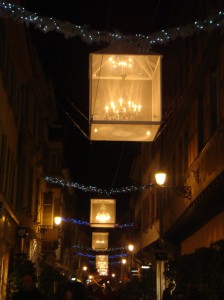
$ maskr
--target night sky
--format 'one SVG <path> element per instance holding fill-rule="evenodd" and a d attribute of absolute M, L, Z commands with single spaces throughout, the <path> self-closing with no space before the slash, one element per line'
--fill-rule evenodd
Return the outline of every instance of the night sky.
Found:
<path fill-rule="evenodd" d="M 132 142 L 92 142 L 75 126 L 64 112 L 63 107 L 88 136 L 88 121 L 73 107 L 72 102 L 88 119 L 89 99 L 89 86 L 88 73 L 89 53 L 99 50 L 109 45 L 87 45 L 79 37 L 67 39 L 61 34 L 54 32 L 44 33 L 30 26 L 32 39 L 38 50 L 47 78 L 53 82 L 56 98 L 59 104 L 58 109 L 61 122 L 65 129 L 66 142 L 65 155 L 67 167 L 71 170 L 72 181 L 102 188 L 120 187 L 130 185 L 129 172 L 133 158 L 139 153 L 140 143 Z M 78 0 L 72 1 L 56 0 L 25 1 L 24 7 L 43 16 L 52 17 L 78 25 L 88 24 L 89 28 L 110 31 L 117 30 L 123 34 L 150 33 L 172 26 L 172 22 L 177 1 L 157 0 L 140 0 L 136 1 L 108 0 L 101 1 L 97 0 Z M 123 214 L 123 210 L 127 203 L 129 195 L 120 195 L 118 215 Z M 88 195 L 81 193 L 79 197 L 85 212 L 89 209 Z"/>

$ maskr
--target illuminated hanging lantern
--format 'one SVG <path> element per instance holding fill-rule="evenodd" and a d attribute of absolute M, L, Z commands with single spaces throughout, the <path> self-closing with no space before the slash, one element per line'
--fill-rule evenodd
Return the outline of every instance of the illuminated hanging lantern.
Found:
<path fill-rule="evenodd" d="M 96 268 L 98 272 L 101 276 L 106 276 L 108 273 L 108 255 L 96 255 Z"/>
<path fill-rule="evenodd" d="M 116 200 L 114 199 L 91 199 L 91 203 L 90 220 L 90 226 L 93 227 L 114 227 L 115 223 L 116 207 Z"/>
<path fill-rule="evenodd" d="M 92 235 L 92 249 L 95 250 L 107 250 L 108 248 L 108 237 L 109 233 L 107 232 L 93 232 Z"/>
<path fill-rule="evenodd" d="M 98 141 L 131 141 L 150 142 L 154 139 L 161 123 L 161 55 L 153 53 L 144 54 L 140 52 L 138 48 L 124 43 L 120 43 L 111 46 L 101 51 L 90 54 L 89 62 L 90 90 L 90 139 Z"/>

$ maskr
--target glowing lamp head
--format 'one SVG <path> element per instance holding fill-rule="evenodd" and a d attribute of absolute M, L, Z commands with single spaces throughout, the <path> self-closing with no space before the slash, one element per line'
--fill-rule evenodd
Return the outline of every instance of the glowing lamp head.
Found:
<path fill-rule="evenodd" d="M 128 244 L 128 249 L 129 251 L 133 251 L 134 249 L 134 245 L 130 244 L 129 246 Z"/>
<path fill-rule="evenodd" d="M 166 180 L 166 173 L 162 172 L 159 172 L 155 174 L 155 179 L 157 184 L 160 185 L 164 185 L 164 184 Z"/>
<path fill-rule="evenodd" d="M 61 224 L 62 218 L 58 216 L 57 215 L 54 219 L 55 226 L 56 225 L 60 225 Z"/>

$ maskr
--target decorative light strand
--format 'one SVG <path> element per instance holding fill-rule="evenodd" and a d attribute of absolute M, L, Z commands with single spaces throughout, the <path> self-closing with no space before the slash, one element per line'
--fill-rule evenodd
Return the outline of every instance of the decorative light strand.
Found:
<path fill-rule="evenodd" d="M 60 179 L 53 177 L 46 176 L 45 179 L 45 181 L 50 182 L 48 183 L 59 185 L 65 187 L 70 187 L 75 189 L 80 190 L 84 192 L 90 192 L 99 194 L 103 194 L 108 196 L 113 194 L 126 193 L 136 192 L 141 190 L 150 189 L 152 188 L 153 184 L 151 183 L 147 185 L 135 186 L 130 186 L 118 188 L 113 188 L 109 190 L 105 189 L 98 188 L 94 186 L 87 186 L 83 184 L 80 184 L 76 182 L 69 182 L 62 179 Z"/>
<path fill-rule="evenodd" d="M 71 218 L 62 218 L 63 223 L 64 222 L 68 222 L 73 223 L 79 225 L 89 226 L 90 224 L 89 222 L 82 220 L 75 219 Z M 116 224 L 118 223 L 114 224 L 114 228 L 119 228 L 119 229 L 123 228 L 127 228 L 135 226 L 134 225 L 134 223 Z"/>
<path fill-rule="evenodd" d="M 79 245 L 73 245 L 72 248 L 76 248 L 78 249 L 90 251 L 95 252 L 113 252 L 123 250 L 128 250 L 128 246 L 124 247 L 108 248 L 110 249 L 104 250 L 94 250 L 94 249 Z"/>
<path fill-rule="evenodd" d="M 77 255 L 84 257 L 91 258 L 95 258 L 96 256 L 96 255 L 80 252 L 76 252 L 76 256 Z M 115 259 L 119 258 L 126 257 L 129 255 L 127 254 L 123 253 L 121 254 L 113 255 L 109 255 L 108 258 L 111 259 Z"/>
<path fill-rule="evenodd" d="M 58 19 L 51 17 L 40 17 L 37 13 L 28 11 L 23 7 L 4 1 L 0 1 L 0 14 L 4 17 L 10 16 L 20 23 L 25 23 L 26 25 L 33 24 L 35 28 L 45 33 L 53 31 L 63 34 L 66 39 L 70 38 L 79 37 L 87 44 L 100 43 L 111 43 L 115 41 L 126 41 L 132 44 L 134 44 L 147 51 L 154 45 L 159 44 L 165 44 L 179 37 L 184 38 L 192 36 L 196 32 L 216 30 L 217 29 L 223 28 L 224 20 L 224 11 L 220 11 L 216 14 L 201 21 L 196 21 L 192 24 L 187 25 L 160 31 L 146 35 L 141 34 L 129 35 L 124 35 L 119 32 L 109 32 L 96 30 L 92 29 L 87 26 L 81 26 L 73 24 L 67 21 L 63 22 Z"/>
<path fill-rule="evenodd" d="M 112 261 L 114 262 L 109 261 L 108 263 L 109 265 L 122 264 L 121 260 L 117 260 L 119 261 Z M 92 260 L 88 260 L 88 263 L 91 265 L 96 265 L 96 262 Z"/>

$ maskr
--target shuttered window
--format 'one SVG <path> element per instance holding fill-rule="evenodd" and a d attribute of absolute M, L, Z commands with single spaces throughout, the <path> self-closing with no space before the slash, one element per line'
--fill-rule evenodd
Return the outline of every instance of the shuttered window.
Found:
<path fill-rule="evenodd" d="M 51 192 L 47 192 L 43 194 L 43 198 L 42 213 L 42 225 L 49 226 L 53 226 L 53 194 Z"/>

